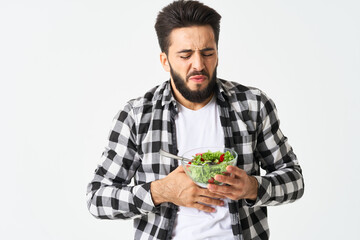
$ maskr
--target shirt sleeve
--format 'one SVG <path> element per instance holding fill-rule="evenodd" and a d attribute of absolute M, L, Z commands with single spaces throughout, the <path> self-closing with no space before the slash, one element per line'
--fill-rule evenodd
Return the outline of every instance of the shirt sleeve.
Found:
<path fill-rule="evenodd" d="M 109 137 L 108 145 L 102 155 L 100 163 L 95 171 L 94 177 L 87 187 L 87 198 L 88 208 L 91 214 L 98 218 L 109 219 L 120 219 L 133 218 L 145 214 L 158 211 L 153 202 L 150 191 L 150 183 L 146 183 L 135 185 L 131 185 L 132 178 L 140 164 L 140 160 L 137 153 L 136 136 L 136 126 L 133 112 L 130 102 L 116 116 L 113 121 L 113 126 L 110 132 Z"/>
<path fill-rule="evenodd" d="M 258 133 L 257 142 L 257 146 L 255 152 L 255 157 L 259 159 L 261 163 L 261 167 L 266 170 L 266 175 L 262 176 L 255 176 L 259 184 L 257 201 L 251 203 L 252 206 L 268 206 L 289 203 L 301 198 L 304 192 L 304 182 L 301 168 L 292 148 L 289 144 L 287 138 L 284 136 L 279 127 L 280 123 L 277 115 L 277 111 L 275 105 L 272 100 L 268 98 L 265 94 L 262 94 L 260 108 L 260 116 L 261 122 Z"/>

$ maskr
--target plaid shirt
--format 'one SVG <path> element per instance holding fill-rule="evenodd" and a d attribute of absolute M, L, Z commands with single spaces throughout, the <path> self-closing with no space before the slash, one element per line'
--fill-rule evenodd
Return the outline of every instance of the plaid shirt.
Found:
<path fill-rule="evenodd" d="M 172 231 L 178 207 L 171 203 L 165 203 L 155 206 L 152 200 L 150 189 L 151 182 L 165 177 L 178 166 L 178 161 L 170 158 L 160 157 L 159 152 L 160 148 L 176 154 L 177 150 L 174 119 L 178 111 L 171 89 L 170 81 L 166 81 L 161 85 L 152 89 L 142 97 L 129 101 L 122 111 L 116 115 L 109 137 L 109 143 L 102 156 L 101 162 L 95 171 L 94 177 L 87 189 L 88 210 L 96 217 L 103 219 L 134 219 L 135 239 L 171 239 Z M 253 202 L 242 200 L 229 202 L 229 209 L 234 239 L 269 239 L 269 229 L 267 219 L 267 206 L 277 205 L 292 202 L 301 197 L 304 191 L 304 184 L 301 169 L 295 154 L 279 128 L 279 122 L 274 103 L 260 90 L 243 86 L 237 83 L 218 79 L 216 91 L 217 101 L 220 113 L 220 118 L 225 137 L 225 147 L 234 149 L 239 155 L 237 166 L 256 178 L 259 184 L 257 199 Z M 266 175 L 260 177 L 260 167 L 266 170 Z"/>

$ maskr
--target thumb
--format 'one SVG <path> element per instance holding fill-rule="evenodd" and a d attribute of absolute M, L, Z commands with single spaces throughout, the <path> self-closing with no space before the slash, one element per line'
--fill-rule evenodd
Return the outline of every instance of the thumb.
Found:
<path fill-rule="evenodd" d="M 179 166 L 174 170 L 173 171 L 174 173 L 178 173 L 185 172 L 181 164 L 180 166 Z"/>

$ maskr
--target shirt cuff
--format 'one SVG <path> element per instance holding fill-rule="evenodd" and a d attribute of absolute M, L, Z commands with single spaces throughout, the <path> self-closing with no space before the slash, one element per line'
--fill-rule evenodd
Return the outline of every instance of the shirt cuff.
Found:
<path fill-rule="evenodd" d="M 272 194 L 271 182 L 267 179 L 261 176 L 254 176 L 258 182 L 258 192 L 256 200 L 244 199 L 244 203 L 245 202 L 247 206 L 252 207 L 258 206 L 262 206 L 266 204 L 270 198 Z"/>
<path fill-rule="evenodd" d="M 134 199 L 134 203 L 141 213 L 145 214 L 149 212 L 155 212 L 159 211 L 159 207 L 156 207 L 153 202 L 150 190 L 150 184 L 152 183 L 144 183 L 146 184 L 137 185 L 133 187 Z"/>

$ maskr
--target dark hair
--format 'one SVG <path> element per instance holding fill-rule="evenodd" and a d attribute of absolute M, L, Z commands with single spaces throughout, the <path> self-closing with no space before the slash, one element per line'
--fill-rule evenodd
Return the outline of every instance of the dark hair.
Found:
<path fill-rule="evenodd" d="M 193 1 L 179 0 L 172 3 L 163 8 L 161 12 L 158 14 L 155 25 L 155 29 L 157 34 L 159 44 L 162 52 L 168 53 L 170 43 L 169 36 L 173 29 L 178 28 L 194 26 L 198 26 L 209 25 L 212 27 L 214 33 L 216 45 L 218 45 L 219 34 L 220 30 L 220 22 L 221 16 L 213 9 L 197 1 Z"/>

